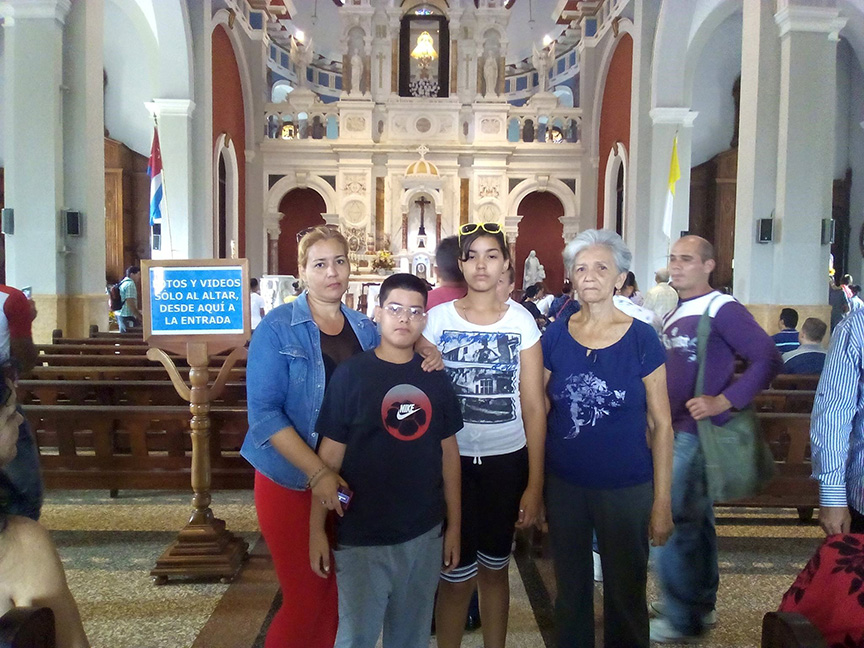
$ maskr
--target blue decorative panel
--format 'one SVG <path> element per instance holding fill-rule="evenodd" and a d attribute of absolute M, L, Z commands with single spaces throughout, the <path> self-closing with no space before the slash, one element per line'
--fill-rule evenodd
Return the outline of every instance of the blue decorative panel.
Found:
<path fill-rule="evenodd" d="M 596 35 L 597 31 L 597 22 L 596 18 L 585 18 L 584 21 L 584 33 L 586 37 L 592 37 Z"/>
<path fill-rule="evenodd" d="M 507 133 L 507 138 L 509 143 L 518 142 L 520 138 L 520 132 L 519 123 L 517 119 L 511 119 L 508 124 Z"/>
<path fill-rule="evenodd" d="M 512 81 L 510 80 L 506 80 L 505 85 L 505 93 L 510 93 L 512 90 Z"/>
<path fill-rule="evenodd" d="M 531 74 L 532 80 L 532 86 L 536 88 L 539 84 L 539 77 L 538 73 L 535 72 Z"/>
<path fill-rule="evenodd" d="M 311 67 L 307 67 L 306 70 L 306 77 L 309 82 L 313 82 L 313 70 Z"/>
<path fill-rule="evenodd" d="M 335 115 L 331 115 L 327 117 L 326 131 L 326 135 L 327 139 L 337 139 L 339 134 L 338 123 L 337 119 Z"/>
<path fill-rule="evenodd" d="M 516 78 L 516 90 L 519 91 L 526 90 L 528 86 L 528 80 L 527 75 L 523 75 Z"/>
<path fill-rule="evenodd" d="M 330 79 L 330 75 L 325 73 L 319 73 L 319 85 L 326 86 L 324 87 L 329 87 Z"/>
<path fill-rule="evenodd" d="M 278 60 L 278 56 L 277 49 L 275 46 L 271 46 L 270 49 L 270 57 L 273 61 Z"/>
<path fill-rule="evenodd" d="M 576 65 L 576 61 L 577 59 L 575 50 L 570 53 L 569 58 L 569 65 L 572 67 Z"/>
<path fill-rule="evenodd" d="M 340 90 L 342 89 L 342 76 L 338 75 L 335 75 L 334 79 L 335 83 L 334 85 L 335 89 Z"/>
<path fill-rule="evenodd" d="M 262 29 L 263 25 L 263 14 L 260 12 L 256 12 L 252 11 L 254 12 L 250 12 L 249 19 L 250 24 L 253 29 L 258 30 Z"/>
<path fill-rule="evenodd" d="M 289 56 L 286 52 L 282 52 L 281 55 L 280 59 L 280 63 L 283 68 L 288 68 L 289 66 L 290 61 Z"/>
<path fill-rule="evenodd" d="M 561 57 L 557 62 L 557 69 L 556 74 L 560 74 L 564 72 L 565 71 L 566 63 L 565 57 Z"/>

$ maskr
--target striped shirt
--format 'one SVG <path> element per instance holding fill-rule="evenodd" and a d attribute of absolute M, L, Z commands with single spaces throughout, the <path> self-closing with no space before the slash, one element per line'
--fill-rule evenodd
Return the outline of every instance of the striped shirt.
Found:
<path fill-rule="evenodd" d="M 821 506 L 846 506 L 848 501 L 858 512 L 864 512 L 864 382 L 864 309 L 847 317 L 833 332 L 831 345 L 817 389 L 812 413 L 810 433 L 813 477 L 819 481 Z"/>

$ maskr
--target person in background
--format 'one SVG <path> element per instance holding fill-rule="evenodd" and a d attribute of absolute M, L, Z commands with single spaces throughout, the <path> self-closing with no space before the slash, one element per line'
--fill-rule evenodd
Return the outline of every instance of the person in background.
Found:
<path fill-rule="evenodd" d="M 7 510 L 9 514 L 23 516 L 39 520 L 43 498 L 43 488 L 38 447 L 28 421 L 22 418 L 18 433 L 16 455 L 0 469 L 0 483 L 5 487 L 7 499 Z M 10 286 L 0 285 L 0 363 L 12 365 L 18 376 L 26 376 L 38 362 L 38 352 L 32 338 L 32 324 L 37 314 L 35 303 L 21 291 Z"/>
<path fill-rule="evenodd" d="M 294 281 L 292 284 L 292 293 L 288 295 L 284 298 L 284 303 L 287 304 L 292 302 L 298 298 L 302 293 L 302 289 L 300 281 Z"/>
<path fill-rule="evenodd" d="M 783 308 L 780 314 L 778 324 L 780 331 L 772 336 L 778 351 L 782 354 L 797 349 L 799 345 L 799 338 L 797 328 L 796 329 L 799 319 L 799 314 L 795 309 L 789 308 Z"/>
<path fill-rule="evenodd" d="M 739 301 L 712 288 L 708 280 L 716 265 L 712 243 L 698 236 L 684 236 L 672 245 L 669 264 L 673 285 L 679 293 L 679 306 L 665 318 L 662 342 L 666 348 L 667 383 L 675 437 L 673 466 L 672 505 L 675 530 L 668 543 L 657 552 L 656 562 L 662 600 L 652 603 L 651 640 L 663 643 L 696 642 L 716 620 L 715 610 L 719 579 L 716 530 L 712 501 L 707 490 L 705 462 L 697 432 L 697 420 L 710 418 L 714 425 L 723 425 L 730 419 L 732 409 L 745 408 L 771 381 L 781 368 L 782 361 L 773 341 Z M 698 323 L 706 311 L 710 318 L 710 331 L 706 349 L 704 394 L 696 397 Z M 747 361 L 747 368 L 736 377 L 736 355 Z"/>
<path fill-rule="evenodd" d="M 250 283 L 250 301 L 251 323 L 251 329 L 255 330 L 261 320 L 265 315 L 265 302 L 260 293 L 260 287 L 258 278 L 251 278 Z"/>
<path fill-rule="evenodd" d="M 9 508 L 9 494 L 0 479 L 0 617 L 14 607 L 48 607 L 54 612 L 56 643 L 57 648 L 89 648 L 88 642 L 75 601 L 68 587 L 63 567 L 48 531 L 32 518 L 15 515 Z M 0 467 L 8 464 L 16 456 L 16 445 L 23 418 L 17 406 L 14 383 L 8 376 L 0 382 Z"/>
<path fill-rule="evenodd" d="M 538 287 L 539 283 L 530 286 L 526 289 L 520 304 L 531 314 L 540 330 L 542 330 L 547 325 L 548 321 L 541 313 L 537 305 L 537 300 L 538 296 L 541 292 L 541 288 Z"/>
<path fill-rule="evenodd" d="M 840 287 L 836 285 L 832 277 L 829 277 L 828 284 L 828 303 L 831 308 L 831 312 L 830 327 L 832 332 L 849 310 L 849 305 L 844 292 Z"/>
<path fill-rule="evenodd" d="M 639 291 L 635 276 L 635 275 L 632 271 L 628 271 L 623 285 L 618 292 L 618 294 L 629 299 L 638 306 L 642 306 L 644 302 L 643 294 Z"/>
<path fill-rule="evenodd" d="M 143 320 L 138 303 L 138 294 L 137 283 L 140 279 L 140 266 L 131 266 L 127 268 L 124 279 L 119 283 L 119 288 L 122 305 L 121 310 L 117 312 L 116 318 L 120 332 L 125 332 L 132 328 L 141 326 Z"/>
<path fill-rule="evenodd" d="M 662 546 L 672 532 L 671 485 L 673 436 L 666 382 L 665 353 L 653 328 L 621 311 L 613 302 L 613 295 L 625 279 L 632 256 L 619 235 L 609 230 L 585 230 L 565 247 L 565 266 L 582 301 L 582 309 L 567 320 L 560 318 L 548 327 L 542 341 L 549 410 L 546 452 L 546 504 L 557 587 L 556 614 L 559 646 L 594 646 L 592 531 L 596 532 L 603 573 L 604 646 L 649 647 L 649 621 L 646 596 L 649 545 Z"/>
<path fill-rule="evenodd" d="M 851 286 L 852 297 L 849 300 L 849 304 L 850 312 L 858 310 L 864 307 L 864 301 L 862 301 L 860 294 L 862 289 L 861 286 L 856 284 Z"/>
<path fill-rule="evenodd" d="M 784 362 L 782 373 L 799 374 L 820 374 L 823 369 L 826 357 L 826 352 L 821 345 L 827 330 L 827 325 L 821 320 L 817 318 L 807 318 L 802 325 L 799 335 L 800 345 L 797 349 L 784 353 L 782 357 Z"/>
<path fill-rule="evenodd" d="M 539 281 L 537 284 L 539 291 L 535 299 L 538 309 L 543 316 L 548 318 L 549 311 L 554 300 L 555 296 L 547 290 L 546 285 Z"/>
<path fill-rule="evenodd" d="M 841 280 L 841 288 L 847 300 L 851 300 L 853 294 L 852 290 L 853 278 L 850 274 L 844 274 Z"/>
<path fill-rule="evenodd" d="M 646 294 L 643 306 L 656 313 L 658 317 L 661 320 L 678 305 L 678 295 L 676 291 L 669 283 L 669 271 L 667 267 L 660 268 L 655 271 L 655 286 L 650 289 Z"/>
<path fill-rule="evenodd" d="M 458 236 L 451 236 L 442 239 L 439 243 L 435 255 L 435 268 L 438 281 L 438 286 L 428 293 L 428 309 L 443 303 L 464 297 L 467 291 L 463 276 L 458 264 L 459 252 Z"/>

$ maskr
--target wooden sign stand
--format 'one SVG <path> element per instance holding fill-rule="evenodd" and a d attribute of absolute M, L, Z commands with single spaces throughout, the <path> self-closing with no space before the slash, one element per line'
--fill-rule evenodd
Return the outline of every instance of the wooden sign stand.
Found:
<path fill-rule="evenodd" d="M 247 557 L 248 544 L 228 531 L 224 521 L 215 517 L 211 509 L 210 418 L 210 402 L 221 394 L 232 368 L 237 361 L 246 357 L 246 348 L 240 347 L 231 352 L 222 366 L 212 387 L 208 387 L 209 379 L 209 355 L 206 342 L 188 342 L 186 354 L 190 369 L 189 376 L 190 387 L 185 384 L 171 357 L 161 349 L 154 348 L 148 349 L 147 358 L 160 361 L 168 372 L 178 394 L 190 403 L 192 450 L 191 483 L 194 494 L 192 501 L 194 509 L 188 523 L 179 533 L 176 541 L 163 553 L 150 573 L 156 585 L 166 584 L 168 577 L 220 578 L 224 583 L 232 580 Z"/>
<path fill-rule="evenodd" d="M 225 522 L 215 517 L 210 507 L 211 499 L 210 402 L 221 395 L 235 362 L 246 357 L 245 344 L 250 336 L 250 321 L 248 263 L 247 259 L 208 259 L 204 260 L 146 260 L 142 262 L 144 337 L 151 346 L 146 355 L 149 359 L 160 362 L 165 367 L 178 394 L 190 403 L 192 448 L 191 477 L 193 511 L 189 520 L 170 547 L 160 556 L 150 573 L 155 584 L 162 585 L 171 577 L 206 579 L 218 578 L 227 583 L 235 577 L 248 555 L 248 544 L 227 530 Z M 189 368 L 189 386 L 184 382 L 173 360 L 166 352 L 185 353 Z M 211 387 L 209 360 L 211 356 L 231 349 Z M 228 331 L 220 332 L 213 327 L 228 322 Z M 151 269 L 159 284 L 151 286 Z M 164 313 L 186 313 L 172 317 Z"/>

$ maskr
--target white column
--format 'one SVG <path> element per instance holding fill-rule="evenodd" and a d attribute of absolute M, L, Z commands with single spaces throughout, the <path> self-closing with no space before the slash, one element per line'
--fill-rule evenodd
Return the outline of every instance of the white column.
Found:
<path fill-rule="evenodd" d="M 629 161 L 626 196 L 627 206 L 625 213 L 631 215 L 630 223 L 625 234 L 627 244 L 634 253 L 634 272 L 640 282 L 648 280 L 658 266 L 651 263 L 652 259 L 647 240 L 648 222 L 642 215 L 648 214 L 651 196 L 652 148 L 652 132 L 650 115 L 653 44 L 660 4 L 655 2 L 637 2 L 634 8 L 633 56 L 632 73 Z M 664 177 L 668 179 L 668 168 Z"/>
<path fill-rule="evenodd" d="M 579 196 L 580 229 L 597 228 L 597 184 L 601 166 L 598 151 L 599 125 L 600 115 L 593 115 L 596 91 L 602 92 L 602 88 L 597 88 L 599 62 L 597 52 L 598 38 L 583 38 L 579 45 L 579 102 L 582 112 L 581 143 L 585 152 L 580 161 L 581 190 Z"/>
<path fill-rule="evenodd" d="M 6 237 L 6 270 L 7 284 L 20 287 L 31 285 L 36 296 L 61 294 L 65 292 L 64 262 L 60 253 L 58 214 L 63 205 L 62 57 L 63 25 L 70 6 L 69 0 L 47 0 L 43 2 L 9 2 L 4 7 L 5 109 L 4 153 L 6 206 L 15 210 L 15 234 Z"/>
<path fill-rule="evenodd" d="M 692 125 L 698 113 L 684 107 L 653 108 L 650 112 L 652 123 L 650 201 L 648 205 L 647 227 L 641 224 L 639 218 L 632 219 L 638 231 L 634 233 L 637 240 L 646 242 L 646 246 L 640 250 L 641 264 L 638 277 L 642 278 L 666 264 L 670 245 L 679 238 L 681 231 L 689 230 L 689 207 Z M 672 146 L 676 133 L 678 138 L 678 155 L 681 175 L 676 185 L 671 227 L 671 240 L 664 235 L 662 228 L 667 197 Z"/>
<path fill-rule="evenodd" d="M 836 103 L 836 48 L 839 30 L 846 24 L 836 8 L 795 6 L 782 2 L 775 18 L 779 28 L 781 53 L 777 184 L 775 229 L 777 234 L 774 257 L 772 296 L 776 303 L 824 304 L 829 247 L 820 242 L 821 220 L 831 217 Z"/>
<path fill-rule="evenodd" d="M 765 279 L 773 274 L 774 245 L 757 243 L 756 224 L 757 219 L 770 218 L 775 209 L 777 170 L 780 48 L 772 5 L 758 0 L 746 0 L 743 7 L 742 57 L 736 202 L 733 289 L 735 296 L 745 304 L 772 303 L 773 284 Z"/>
<path fill-rule="evenodd" d="M 163 184 L 168 208 L 167 223 L 164 214 L 162 226 L 163 250 L 153 253 L 154 258 L 173 258 L 178 259 L 191 258 L 193 249 L 192 232 L 190 225 L 193 215 L 192 179 L 193 175 L 192 154 L 192 140 L 191 116 L 195 106 L 193 101 L 186 99 L 156 99 L 145 104 L 147 109 L 158 120 L 161 151 L 163 163 Z"/>
<path fill-rule="evenodd" d="M 215 256 L 214 177 L 214 138 L 212 122 L 213 113 L 211 109 L 195 111 L 191 116 L 190 156 L 191 162 L 189 177 L 190 189 L 190 206 L 188 228 L 195 233 L 189 243 L 188 257 L 193 258 L 207 258 Z M 213 13 L 210 0 L 198 0 L 186 4 L 191 34 L 192 52 L 191 59 L 195 104 L 208 107 L 212 105 L 212 19 Z M 160 136 L 162 140 L 163 163 L 167 165 L 165 143 L 160 120 Z M 167 241 L 163 228 L 163 254 L 168 254 Z M 178 245 L 172 229 L 173 248 Z M 172 173 L 168 170 L 168 182 L 172 184 Z M 169 193 L 169 211 L 171 198 Z"/>
<path fill-rule="evenodd" d="M 64 207 L 83 213 L 83 235 L 79 238 L 66 237 L 65 243 L 70 252 L 66 257 L 66 276 L 68 293 L 98 296 L 100 306 L 104 306 L 105 276 L 102 270 L 105 266 L 105 187 L 104 162 L 103 59 L 104 6 L 102 2 L 74 2 L 67 18 L 64 51 L 65 91 L 63 105 L 64 155 Z M 106 320 L 97 323 L 103 328 L 108 324 Z"/>

